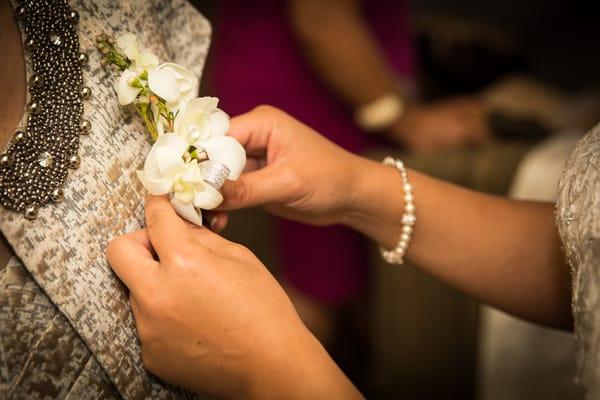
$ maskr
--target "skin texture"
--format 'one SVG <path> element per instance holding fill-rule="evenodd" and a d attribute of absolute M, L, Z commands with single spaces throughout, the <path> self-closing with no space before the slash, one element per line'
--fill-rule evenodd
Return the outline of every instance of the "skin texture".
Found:
<path fill-rule="evenodd" d="M 130 300 L 142 346 L 142 354 L 145 366 L 161 378 L 192 390 L 222 398 L 278 398 L 353 399 L 362 397 L 303 325 L 286 294 L 262 263 L 246 247 L 230 242 L 204 228 L 199 228 L 186 223 L 176 215 L 166 197 L 150 197 L 146 204 L 146 229 L 122 237 L 112 242 L 107 251 L 108 258 L 116 273 L 130 289 Z M 192 313 L 203 318 L 188 318 Z"/>
<path fill-rule="evenodd" d="M 289 16 L 292 32 L 302 47 L 306 60 L 323 82 L 344 102 L 355 109 L 368 104 L 391 92 L 397 92 L 399 79 L 385 58 L 381 49 L 364 18 L 360 0 L 291 0 L 289 8 Z M 489 140 L 490 133 L 486 123 L 486 110 L 481 102 L 473 98 L 455 98 L 432 104 L 408 104 L 404 115 L 389 129 L 382 133 L 392 141 L 405 146 L 410 150 L 421 152 L 427 152 L 439 149 L 457 147 L 467 144 L 480 144 Z"/>
<path fill-rule="evenodd" d="M 10 101 L 4 101 L 0 110 L 0 149 L 4 149 L 9 142 L 23 114 L 25 103 L 25 70 L 20 36 L 17 24 L 13 15 L 12 7 L 6 0 L 0 3 L 0 46 L 3 50 L 3 57 L 0 57 L 0 91 L 5 99 L 10 99 Z M 0 232 L 0 264 L 5 266 L 13 252 Z"/>
<path fill-rule="evenodd" d="M 197 391 L 232 397 L 287 397 L 299 393 L 310 398 L 323 398 L 328 387 L 327 398 L 350 398 L 357 396 L 335 365 L 301 323 L 287 296 L 251 252 L 202 229 L 188 227 L 174 213 L 166 200 L 150 199 L 147 206 L 148 229 L 116 240 L 108 250 L 109 262 L 131 290 L 131 301 L 143 347 L 146 365 L 161 378 Z M 557 230 L 553 224 L 553 204 L 516 201 L 480 194 L 409 171 L 409 178 L 413 186 L 418 219 L 407 255 L 411 263 L 487 303 L 531 321 L 564 328 L 571 328 L 569 270 L 564 261 Z M 404 204 L 402 182 L 396 169 L 348 153 L 287 114 L 270 107 L 260 107 L 232 120 L 230 134 L 240 141 L 249 154 L 248 170 L 238 180 L 224 185 L 224 210 L 262 205 L 277 215 L 315 225 L 343 224 L 353 228 L 388 248 L 393 247 L 399 237 Z M 276 371 L 278 379 L 265 379 L 264 372 Z M 302 382 L 302 393 L 297 391 L 292 382 Z M 220 392 L 222 382 L 228 382 L 226 393 Z M 206 345 L 200 352 L 193 343 Z M 297 372 L 304 364 L 310 371 Z M 153 256 L 152 246 L 158 255 L 158 262 Z"/>

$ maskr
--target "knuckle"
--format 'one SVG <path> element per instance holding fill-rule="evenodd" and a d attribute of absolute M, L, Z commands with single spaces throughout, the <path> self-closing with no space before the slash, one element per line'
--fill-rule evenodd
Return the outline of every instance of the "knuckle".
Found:
<path fill-rule="evenodd" d="M 229 255 L 234 258 L 239 260 L 243 260 L 245 262 L 252 262 L 259 261 L 255 254 L 251 250 L 245 246 L 237 243 L 231 243 L 229 247 Z"/>
<path fill-rule="evenodd" d="M 124 243 L 125 239 L 123 235 L 118 237 L 114 238 L 108 245 L 106 249 L 106 255 L 109 260 L 114 259 L 114 256 L 119 253 L 120 249 Z"/>
<path fill-rule="evenodd" d="M 270 105 L 266 104 L 262 104 L 257 106 L 256 106 L 252 111 L 259 114 L 271 114 L 276 113 L 280 110 Z"/>
<path fill-rule="evenodd" d="M 178 250 L 166 255 L 163 260 L 168 266 L 168 267 L 180 270 L 189 268 L 197 252 L 202 250 L 202 248 L 198 248 L 197 244 L 192 238 L 189 242 L 184 245 Z"/>
<path fill-rule="evenodd" d="M 229 246 L 229 250 L 232 255 L 239 257 L 243 257 L 247 256 L 250 251 L 248 248 L 240 244 L 236 243 L 231 243 Z"/>
<path fill-rule="evenodd" d="M 252 190 L 250 186 L 242 179 L 238 179 L 235 186 L 235 198 L 243 202 L 246 201 L 250 200 L 252 197 Z"/>
<path fill-rule="evenodd" d="M 282 186 L 292 193 L 297 193 L 302 189 L 303 181 L 297 169 L 290 167 L 286 167 L 281 169 L 281 182 Z"/>

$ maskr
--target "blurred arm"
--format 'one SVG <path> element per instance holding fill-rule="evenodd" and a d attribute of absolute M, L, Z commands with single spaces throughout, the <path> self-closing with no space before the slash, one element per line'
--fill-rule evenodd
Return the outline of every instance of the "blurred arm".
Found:
<path fill-rule="evenodd" d="M 397 87 L 395 77 L 371 32 L 366 25 L 361 12 L 360 0 L 291 0 L 289 10 L 292 32 L 303 47 L 307 60 L 322 80 L 345 101 L 355 108 L 368 104 L 388 93 L 395 91 Z"/>
<path fill-rule="evenodd" d="M 363 16 L 360 0 L 290 0 L 289 12 L 292 31 L 304 50 L 305 58 L 322 81 L 347 104 L 356 110 L 372 104 L 387 95 L 394 94 L 398 95 L 398 79 L 382 52 Z M 398 119 L 383 129 L 383 133 L 391 140 L 415 151 L 427 151 L 438 148 L 456 147 L 468 143 L 478 144 L 487 141 L 490 134 L 487 128 L 483 104 L 473 99 L 463 98 L 450 100 L 431 105 L 404 102 L 404 109 Z"/>

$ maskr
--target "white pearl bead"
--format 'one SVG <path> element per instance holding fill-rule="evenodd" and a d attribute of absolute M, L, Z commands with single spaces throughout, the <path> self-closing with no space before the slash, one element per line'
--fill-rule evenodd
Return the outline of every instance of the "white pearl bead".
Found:
<path fill-rule="evenodd" d="M 390 157 L 386 157 L 383 162 L 388 165 L 392 165 L 396 167 L 400 174 L 402 183 L 404 203 L 404 211 L 401 222 L 401 234 L 398 243 L 394 249 L 390 251 L 381 248 L 382 255 L 387 262 L 398 264 L 402 264 L 404 260 L 403 259 L 409 245 L 413 229 L 412 225 L 416 222 L 414 198 L 412 191 L 412 186 L 409 182 L 407 172 L 402 161 L 394 159 Z"/>

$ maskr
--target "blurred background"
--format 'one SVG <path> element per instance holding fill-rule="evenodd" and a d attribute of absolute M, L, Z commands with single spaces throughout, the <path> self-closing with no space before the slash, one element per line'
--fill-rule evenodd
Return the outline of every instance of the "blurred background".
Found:
<path fill-rule="evenodd" d="M 378 159 L 391 154 L 404 160 L 409 167 L 476 190 L 517 198 L 553 201 L 563 165 L 576 141 L 600 119 L 600 51 L 596 48 L 600 34 L 596 4 L 582 1 L 514 0 L 493 1 L 389 0 L 225 0 L 194 2 L 213 24 L 213 39 L 202 86 L 203 93 L 220 97 L 222 109 L 235 116 L 263 103 L 280 107 L 348 150 Z M 282 282 L 305 322 L 369 399 L 576 399 L 573 334 L 534 326 L 483 306 L 409 265 L 385 265 L 373 244 L 342 227 L 313 228 L 272 218 L 257 209 L 232 214 L 226 236 L 251 248 Z M 355 121 L 356 111 L 391 91 L 401 98 L 407 108 L 398 121 L 374 133 Z"/>

